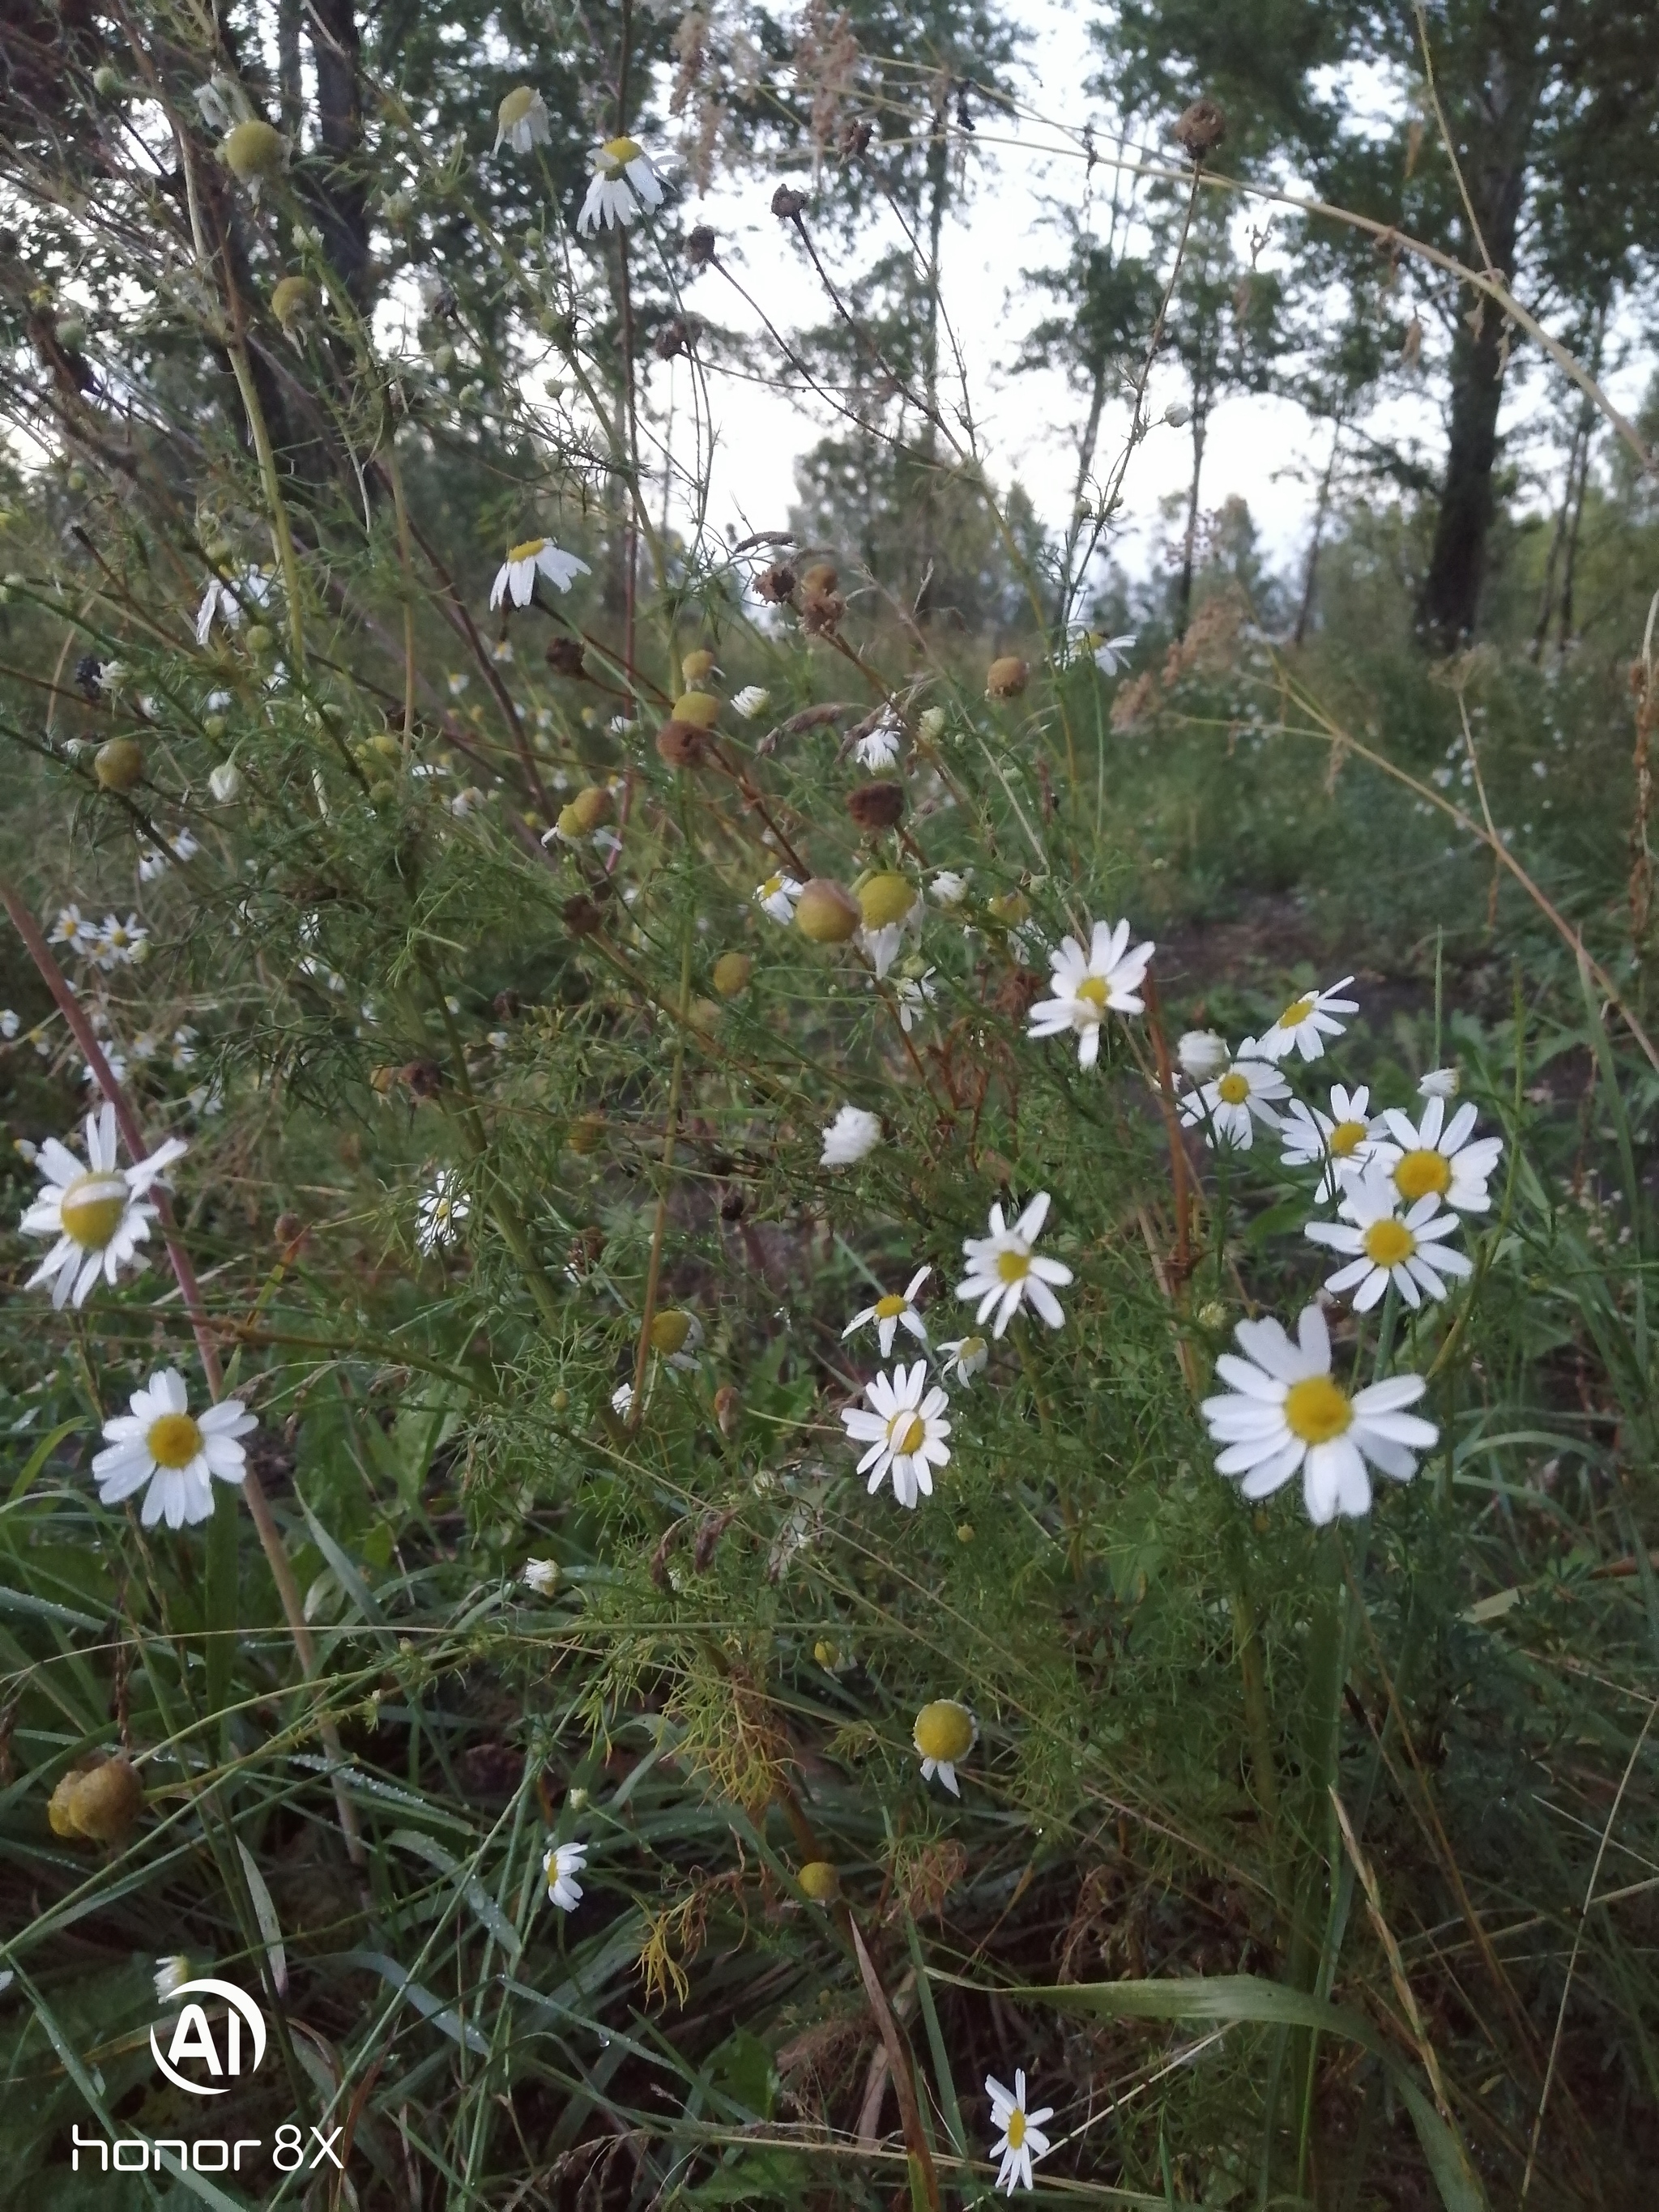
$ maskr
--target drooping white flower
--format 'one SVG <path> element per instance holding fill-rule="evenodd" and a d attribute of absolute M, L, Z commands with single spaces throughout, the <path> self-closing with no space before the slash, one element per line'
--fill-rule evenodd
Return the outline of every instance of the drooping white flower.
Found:
<path fill-rule="evenodd" d="M 895 987 L 899 1019 L 905 1035 L 910 1034 L 915 1024 L 936 1001 L 937 992 L 933 979 L 936 970 L 929 967 L 920 977 L 901 977 Z"/>
<path fill-rule="evenodd" d="M 191 1962 L 185 1954 L 172 1954 L 158 1958 L 153 1978 L 157 2002 L 172 2002 L 182 1984 L 192 1978 Z"/>
<path fill-rule="evenodd" d="M 1188 1125 L 1205 1124 L 1207 1140 L 1245 1150 L 1252 1146 L 1255 1121 L 1277 1128 L 1279 1118 L 1272 1102 L 1289 1096 L 1289 1085 L 1275 1066 L 1260 1057 L 1255 1042 L 1247 1039 L 1241 1043 L 1239 1053 L 1221 1074 L 1182 1100 L 1181 1118 Z"/>
<path fill-rule="evenodd" d="M 209 775 L 209 787 L 213 798 L 218 804 L 228 805 L 235 799 L 241 787 L 241 775 L 234 762 L 224 762 L 215 766 Z"/>
<path fill-rule="evenodd" d="M 994 2077 L 987 2075 L 984 2087 L 992 2102 L 991 2125 L 1000 2131 L 989 2154 L 1000 2160 L 995 2186 L 1011 2196 L 1017 2186 L 1034 2188 L 1032 2161 L 1046 2154 L 1051 2146 L 1040 2124 L 1054 2117 L 1052 2106 L 1027 2111 L 1026 2078 L 1023 2069 L 1016 2069 L 1016 2085 L 1012 2094 Z"/>
<path fill-rule="evenodd" d="M 1366 1311 L 1379 1302 L 1391 1282 L 1408 1307 L 1418 1309 L 1424 1295 L 1437 1302 L 1447 1296 L 1446 1277 L 1468 1277 L 1473 1264 L 1463 1253 L 1444 1243 L 1462 1226 L 1455 1213 L 1439 1213 L 1440 1197 L 1431 1193 L 1413 1203 L 1401 1216 L 1400 1194 L 1384 1170 L 1349 1178 L 1340 1207 L 1344 1220 L 1308 1222 L 1304 1232 L 1310 1239 L 1349 1256 L 1349 1263 L 1328 1279 L 1325 1287 L 1336 1295 L 1352 1291 L 1355 1310 Z"/>
<path fill-rule="evenodd" d="M 544 1597 L 551 1596 L 556 1589 L 560 1577 L 559 1565 L 556 1560 L 532 1558 L 526 1561 L 520 1577 L 525 1584 L 537 1595 Z"/>
<path fill-rule="evenodd" d="M 909 1369 L 900 1364 L 889 1375 L 878 1373 L 865 1389 L 869 1407 L 844 1407 L 841 1417 L 853 1442 L 868 1446 L 858 1463 L 857 1473 L 867 1475 L 867 1491 L 872 1495 L 890 1474 L 895 1497 L 902 1506 L 914 1510 L 920 1496 L 933 1493 L 933 1468 L 948 1462 L 951 1422 L 942 1418 L 948 1401 L 944 1389 L 927 1384 L 926 1362 L 918 1359 Z"/>
<path fill-rule="evenodd" d="M 935 872 L 930 888 L 935 902 L 947 908 L 961 904 L 967 894 L 969 872 L 957 872 L 943 868 Z"/>
<path fill-rule="evenodd" d="M 1029 1013 L 1029 1035 L 1036 1039 L 1073 1030 L 1079 1034 L 1079 1066 L 1091 1068 L 1097 1059 L 1101 1026 L 1107 1012 L 1139 1013 L 1145 1002 L 1138 994 L 1155 947 L 1150 940 L 1129 949 L 1130 927 L 1126 918 L 1112 927 L 1103 921 L 1093 923 L 1088 951 L 1069 934 L 1050 956 L 1050 997 L 1034 1005 Z"/>
<path fill-rule="evenodd" d="M 460 1225 L 470 1213 L 470 1200 L 461 1186 L 459 1176 L 451 1169 L 441 1168 L 419 1202 L 417 1242 L 421 1252 L 426 1255 L 454 1244 Z"/>
<path fill-rule="evenodd" d="M 1323 1170 L 1316 1193 L 1317 1203 L 1329 1203 L 1352 1174 L 1364 1170 L 1374 1155 L 1373 1137 L 1382 1131 L 1383 1122 L 1369 1115 L 1369 1090 L 1364 1085 L 1350 1091 L 1339 1084 L 1331 1088 L 1329 1113 L 1293 1099 L 1280 1125 L 1282 1165 L 1291 1169 L 1322 1164 Z"/>
<path fill-rule="evenodd" d="M 1376 1164 L 1388 1170 L 1401 1197 L 1409 1204 L 1430 1194 L 1442 1197 L 1459 1212 L 1486 1212 L 1491 1205 L 1486 1186 L 1503 1152 L 1503 1139 L 1494 1137 L 1471 1140 L 1477 1117 L 1475 1104 L 1466 1101 L 1446 1124 L 1444 1099 L 1431 1097 L 1417 1124 L 1401 1110 L 1390 1109 L 1382 1116 L 1388 1133 L 1375 1142 L 1373 1157 Z"/>
<path fill-rule="evenodd" d="M 1129 633 L 1097 641 L 1093 647 L 1093 658 L 1097 667 L 1109 678 L 1117 676 L 1123 664 L 1124 657 L 1133 651 L 1138 641 L 1138 634 Z"/>
<path fill-rule="evenodd" d="M 574 1877 L 586 1869 L 587 1845 L 572 1841 L 550 1847 L 544 1856 L 543 1869 L 550 1901 L 563 1912 L 571 1912 L 580 1901 L 585 1892 Z"/>
<path fill-rule="evenodd" d="M 1304 994 L 1289 1004 L 1257 1042 L 1259 1054 L 1276 1062 L 1294 1051 L 1310 1061 L 1323 1055 L 1326 1036 L 1341 1036 L 1347 1025 L 1334 1017 L 1358 1012 L 1358 1003 L 1338 995 L 1354 980 L 1349 975 L 1328 989 Z"/>
<path fill-rule="evenodd" d="M 1241 1321 L 1234 1332 L 1246 1358 L 1223 1353 L 1217 1371 L 1231 1390 L 1204 1400 L 1201 1410 L 1219 1450 L 1215 1465 L 1222 1475 L 1240 1478 L 1243 1497 L 1254 1500 L 1271 1495 L 1300 1469 L 1303 1474 L 1304 1505 L 1312 1522 L 1323 1525 L 1340 1514 L 1356 1517 L 1370 1511 L 1371 1494 L 1367 1462 L 1395 1480 L 1409 1480 L 1417 1470 L 1416 1453 L 1433 1447 L 1439 1433 L 1433 1424 L 1403 1411 L 1421 1398 L 1427 1386 L 1420 1376 L 1402 1374 L 1350 1394 L 1332 1378 L 1329 1332 L 1319 1308 L 1310 1305 L 1301 1313 L 1295 1343 L 1276 1320 Z"/>
<path fill-rule="evenodd" d="M 605 226 L 628 228 L 647 211 L 662 205 L 664 188 L 648 156 L 635 139 L 623 136 L 607 141 L 590 156 L 593 173 L 577 221 L 578 232 L 586 235 Z"/>
<path fill-rule="evenodd" d="M 925 1264 L 915 1272 L 903 1292 L 887 1293 L 854 1316 L 842 1333 L 844 1339 L 872 1322 L 877 1327 L 880 1358 L 890 1358 L 896 1330 L 901 1325 L 924 1346 L 928 1342 L 926 1325 L 914 1302 L 921 1286 L 933 1271 L 930 1265 Z"/>
<path fill-rule="evenodd" d="M 876 1114 L 847 1103 L 839 1109 L 833 1121 L 823 1132 L 820 1165 L 826 1168 L 839 1168 L 858 1164 L 882 1140 L 881 1121 Z"/>
<path fill-rule="evenodd" d="M 857 740 L 854 748 L 854 756 L 860 766 L 871 770 L 878 770 L 892 766 L 898 760 L 903 732 L 902 726 L 892 707 L 884 707 L 875 726 Z"/>
<path fill-rule="evenodd" d="M 112 1286 L 121 1267 L 137 1262 L 137 1246 L 147 1241 L 156 1211 L 145 1197 L 153 1184 L 187 1149 L 182 1139 L 167 1139 L 153 1154 L 125 1169 L 119 1169 L 114 1106 L 107 1103 L 86 1121 L 87 1166 L 56 1139 L 47 1139 L 38 1158 L 46 1183 L 21 1218 L 22 1233 L 58 1239 L 25 1287 L 51 1283 L 54 1306 L 82 1305 L 100 1274 Z"/>
<path fill-rule="evenodd" d="M 796 878 L 784 872 L 777 872 L 757 887 L 753 896 L 756 902 L 770 919 L 782 926 L 793 922 L 796 903 L 803 887 Z"/>
<path fill-rule="evenodd" d="M 764 687 L 749 684 L 742 688 L 733 697 L 731 702 L 732 708 L 743 720 L 752 720 L 765 711 L 770 704 L 770 694 Z"/>
<path fill-rule="evenodd" d="M 941 1374 L 946 1381 L 954 1380 L 964 1385 L 971 1382 L 973 1376 L 983 1371 L 988 1362 L 988 1345 L 984 1336 L 969 1334 L 960 1339 L 941 1342 L 938 1348 Z"/>
<path fill-rule="evenodd" d="M 577 575 L 591 574 L 590 566 L 578 556 L 561 550 L 550 539 L 538 538 L 521 542 L 509 550 L 492 586 L 489 602 L 492 610 L 500 607 L 505 597 L 510 596 L 514 606 L 527 606 L 532 597 L 538 575 L 543 576 L 561 592 L 568 592 Z"/>
<path fill-rule="evenodd" d="M 548 111 L 539 90 L 522 84 L 506 94 L 499 104 L 497 137 L 492 151 L 498 154 L 504 141 L 515 153 L 529 153 L 535 145 L 550 142 L 550 123 Z"/>
<path fill-rule="evenodd" d="M 1460 1087 L 1460 1071 L 1455 1065 L 1427 1071 L 1421 1078 L 1417 1087 L 1419 1097 L 1448 1100 L 1457 1096 Z"/>
<path fill-rule="evenodd" d="M 955 1770 L 956 1764 L 965 1758 L 977 1742 L 979 1732 L 976 1719 L 970 1709 L 958 1701 L 946 1698 L 933 1701 L 921 1710 L 913 1728 L 913 1741 L 922 1763 L 921 1771 L 924 1782 L 937 1777 L 953 1796 L 961 1796 Z"/>
<path fill-rule="evenodd" d="M 1194 1084 L 1202 1084 L 1217 1075 L 1228 1065 L 1230 1055 L 1225 1040 L 1213 1030 L 1185 1031 L 1176 1044 L 1176 1060 L 1183 1074 Z"/>
<path fill-rule="evenodd" d="M 210 1517 L 212 1508 L 211 1477 L 240 1485 L 245 1474 L 246 1452 L 239 1439 L 258 1425 L 239 1401 L 231 1399 L 210 1407 L 198 1418 L 190 1413 L 185 1382 L 175 1369 L 159 1371 L 130 1398 L 131 1413 L 105 1421 L 103 1431 L 107 1447 L 93 1456 L 92 1468 L 102 1504 L 116 1504 L 148 1485 L 141 1515 L 143 1526 L 154 1526 L 160 1519 L 173 1528 Z"/>
<path fill-rule="evenodd" d="M 1050 1286 L 1071 1284 L 1073 1272 L 1062 1262 L 1036 1255 L 1032 1248 L 1043 1226 L 1050 1203 L 1049 1193 L 1037 1194 L 1012 1224 L 1006 1226 L 1002 1206 L 994 1203 L 989 1212 L 989 1232 L 984 1238 L 965 1238 L 963 1248 L 969 1270 L 955 1291 L 960 1300 L 978 1301 L 975 1319 L 982 1324 L 995 1312 L 993 1334 L 1000 1339 L 1023 1304 L 1028 1303 L 1048 1326 L 1057 1329 L 1064 1325 L 1065 1316 Z"/>

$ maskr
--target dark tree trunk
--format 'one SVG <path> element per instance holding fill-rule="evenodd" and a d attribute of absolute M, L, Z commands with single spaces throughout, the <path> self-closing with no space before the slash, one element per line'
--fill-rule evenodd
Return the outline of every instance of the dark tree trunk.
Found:
<path fill-rule="evenodd" d="M 312 45 L 316 71 L 319 137 L 328 165 L 319 193 L 319 222 L 328 257 L 359 307 L 366 303 L 368 266 L 368 236 L 362 162 L 362 123 L 359 66 L 360 44 L 353 0 L 313 0 L 310 9 Z"/>
<path fill-rule="evenodd" d="M 1177 580 L 1176 623 L 1177 634 L 1184 635 L 1189 618 L 1195 567 L 1200 481 L 1207 432 L 1207 400 L 1195 392 L 1192 427 L 1193 463 L 1181 568 Z"/>
<path fill-rule="evenodd" d="M 301 29 L 302 0 L 279 0 L 276 29 L 278 63 L 278 85 L 282 128 L 293 142 L 298 143 L 303 118 L 303 85 L 301 64 Z"/>
<path fill-rule="evenodd" d="M 1332 490 L 1344 424 L 1339 415 L 1334 428 L 1331 449 L 1320 485 L 1311 538 L 1304 574 L 1304 581 L 1291 641 L 1298 647 L 1304 643 L 1312 613 L 1319 560 L 1331 501 Z"/>

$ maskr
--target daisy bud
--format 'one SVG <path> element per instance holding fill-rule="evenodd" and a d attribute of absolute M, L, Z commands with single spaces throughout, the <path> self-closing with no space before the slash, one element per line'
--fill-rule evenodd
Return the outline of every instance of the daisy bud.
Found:
<path fill-rule="evenodd" d="M 716 1392 L 714 1402 L 715 1415 L 722 1436 L 729 1438 L 736 1431 L 741 1422 L 743 1406 L 741 1395 L 733 1385 L 725 1384 Z"/>
<path fill-rule="evenodd" d="M 570 1149 L 580 1155 L 587 1156 L 596 1152 L 604 1140 L 605 1127 L 605 1117 L 599 1113 L 591 1112 L 578 1118 L 568 1128 L 566 1140 Z"/>
<path fill-rule="evenodd" d="M 832 1671 L 839 1665 L 842 1656 L 839 1648 L 831 1641 L 821 1639 L 814 1644 L 813 1654 L 815 1662 L 824 1669 Z"/>
<path fill-rule="evenodd" d="M 255 118 L 238 124 L 228 132 L 219 149 L 221 157 L 240 181 L 254 185 L 280 173 L 285 158 L 286 143 L 281 133 L 267 122 Z"/>
<path fill-rule="evenodd" d="M 702 762 L 707 750 L 704 730 L 697 725 L 677 716 L 662 725 L 655 739 L 656 751 L 665 763 L 674 768 L 695 768 Z"/>
<path fill-rule="evenodd" d="M 683 1310 L 665 1309 L 659 1311 L 653 1316 L 649 1332 L 649 1340 L 653 1349 L 666 1356 L 672 1356 L 683 1350 L 691 1328 L 692 1316 Z"/>
<path fill-rule="evenodd" d="M 78 352 L 85 343 L 88 330 L 84 320 L 80 315 L 71 314 L 61 318 L 56 325 L 54 333 L 60 345 L 71 353 Z"/>
<path fill-rule="evenodd" d="M 675 700 L 672 712 L 673 720 L 690 724 L 700 731 L 708 731 L 714 726 L 720 713 L 720 702 L 712 694 L 690 690 Z M 688 672 L 688 681 L 695 680 Z"/>
<path fill-rule="evenodd" d="M 753 959 L 745 953 L 733 951 L 724 953 L 715 963 L 712 974 L 713 987 L 721 998 L 730 999 L 739 995 L 748 986 L 752 973 Z"/>
<path fill-rule="evenodd" d="M 836 1900 L 840 1894 L 839 1872 L 833 1863 L 823 1861 L 811 1861 L 802 1866 L 797 1877 L 799 1886 L 805 1895 L 815 1904 L 828 1905 Z"/>
<path fill-rule="evenodd" d="M 769 604 L 782 604 L 791 599 L 797 587 L 798 580 L 795 570 L 787 562 L 781 562 L 768 568 L 755 579 L 754 588 L 758 598 Z"/>
<path fill-rule="evenodd" d="M 143 1791 L 136 1771 L 126 1757 L 118 1754 L 87 1771 L 64 1776 L 53 1792 L 48 1806 L 49 1824 L 56 1835 L 114 1844 L 123 1841 L 133 1826 L 143 1805 Z"/>
<path fill-rule="evenodd" d="M 803 888 L 796 904 L 795 921 L 803 935 L 813 943 L 842 943 L 853 937 L 863 918 L 859 902 L 840 884 L 830 878 L 812 878 Z"/>
<path fill-rule="evenodd" d="M 270 628 L 262 623 L 252 623 L 244 632 L 246 643 L 249 651 L 255 655 L 262 655 L 270 650 L 273 643 L 273 636 Z"/>
<path fill-rule="evenodd" d="M 1206 97 L 1199 97 L 1184 110 L 1174 126 L 1171 136 L 1196 162 L 1200 162 L 1224 140 L 1227 128 L 1226 117 L 1218 104 Z"/>
<path fill-rule="evenodd" d="M 210 773 L 209 781 L 211 795 L 219 804 L 228 804 L 235 799 L 240 790 L 241 782 L 240 773 L 233 763 L 223 763 L 216 766 Z"/>
<path fill-rule="evenodd" d="M 917 728 L 919 737 L 924 741 L 936 744 L 943 735 L 946 726 L 945 710 L 936 706 L 923 710 L 918 719 Z"/>
<path fill-rule="evenodd" d="M 94 760 L 94 775 L 100 788 L 115 793 L 127 793 L 139 782 L 143 771 L 143 752 L 137 741 L 129 736 L 110 738 L 99 747 Z"/>
<path fill-rule="evenodd" d="M 211 739 L 217 741 L 222 740 L 227 733 L 228 725 L 226 718 L 222 714 L 212 713 L 204 718 L 203 727 L 205 734 Z"/>
<path fill-rule="evenodd" d="M 864 927 L 873 931 L 902 921 L 917 904 L 917 889 L 908 878 L 895 872 L 884 872 L 871 877 L 859 888 L 857 897 Z"/>
<path fill-rule="evenodd" d="M 1030 672 L 1028 664 L 1022 659 L 1014 655 L 999 656 L 991 663 L 987 674 L 987 694 L 994 700 L 1018 696 L 1026 688 Z"/>
<path fill-rule="evenodd" d="M 870 835 L 896 826 L 903 813 L 905 800 L 902 787 L 895 781 L 873 781 L 854 789 L 847 798 L 847 807 L 856 826 Z"/>
<path fill-rule="evenodd" d="M 1205 1083 L 1218 1074 L 1229 1063 L 1230 1054 L 1225 1040 L 1212 1030 L 1186 1031 L 1178 1041 L 1176 1054 L 1182 1073 L 1194 1083 Z"/>
<path fill-rule="evenodd" d="M 315 307 L 318 297 L 316 287 L 307 277 L 290 276 L 280 280 L 272 289 L 270 302 L 272 313 L 285 334 L 292 337 L 297 324 Z"/>
<path fill-rule="evenodd" d="M 700 686 L 715 669 L 715 658 L 712 652 L 705 648 L 697 648 L 684 655 L 682 665 L 684 681 L 690 687 Z"/>

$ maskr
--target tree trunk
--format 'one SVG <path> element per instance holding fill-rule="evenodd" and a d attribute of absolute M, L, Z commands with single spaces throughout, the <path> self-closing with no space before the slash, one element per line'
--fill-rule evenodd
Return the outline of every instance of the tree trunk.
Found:
<path fill-rule="evenodd" d="M 1331 449 L 1320 485 L 1311 540 L 1304 574 L 1304 582 L 1292 638 L 1293 645 L 1302 646 L 1310 618 L 1323 532 L 1328 514 L 1334 477 L 1340 449 L 1343 424 L 1340 415 L 1335 424 Z"/>
<path fill-rule="evenodd" d="M 359 66 L 360 44 L 353 0 L 311 0 L 312 43 L 316 73 L 319 137 L 330 163 L 319 195 L 319 222 L 328 257 L 359 308 L 365 305 L 369 258 L 366 198 L 362 164 L 362 130 Z"/>
<path fill-rule="evenodd" d="M 922 368 L 923 420 L 919 441 L 921 467 L 916 499 L 917 542 L 915 556 L 915 615 L 924 621 L 932 611 L 938 563 L 937 484 L 940 298 L 940 258 L 943 227 L 949 194 L 948 106 L 951 80 L 946 73 L 935 88 L 936 101 L 927 150 L 928 233 Z"/>
<path fill-rule="evenodd" d="M 301 21 L 304 0 L 279 0 L 276 25 L 278 88 L 282 129 L 297 146 L 303 119 L 303 82 L 301 62 Z"/>
<path fill-rule="evenodd" d="M 1184 635 L 1189 617 L 1194 570 L 1200 489 L 1207 428 L 1207 404 L 1200 404 L 1196 392 L 1192 425 L 1194 457 L 1182 564 L 1177 584 L 1176 617 L 1176 634 Z"/>

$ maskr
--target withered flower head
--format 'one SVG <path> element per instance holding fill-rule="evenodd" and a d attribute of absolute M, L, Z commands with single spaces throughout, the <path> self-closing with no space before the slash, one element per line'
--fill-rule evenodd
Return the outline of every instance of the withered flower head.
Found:
<path fill-rule="evenodd" d="M 562 917 L 567 928 L 573 936 L 582 937 L 597 934 L 603 927 L 604 918 L 601 908 L 594 897 L 586 894 L 578 894 L 565 901 L 562 908 Z"/>
<path fill-rule="evenodd" d="M 846 805 L 854 823 L 860 830 L 872 834 L 896 825 L 904 811 L 905 798 L 902 786 L 893 781 L 877 781 L 858 787 L 848 794 Z"/>
<path fill-rule="evenodd" d="M 544 650 L 544 659 L 550 671 L 556 675 L 579 679 L 585 678 L 588 675 L 585 666 L 583 645 L 580 640 L 563 634 L 555 635 Z"/>
<path fill-rule="evenodd" d="M 1199 97 L 1184 110 L 1173 128 L 1172 136 L 1195 162 L 1201 162 L 1224 139 L 1227 125 L 1224 112 L 1216 102 L 1206 97 Z"/>
<path fill-rule="evenodd" d="M 677 718 L 665 722 L 659 731 L 655 742 L 659 757 L 667 764 L 675 768 L 694 768 L 701 763 L 706 750 L 706 733 L 694 724 Z"/>
<path fill-rule="evenodd" d="M 659 360 L 667 361 L 679 356 L 690 356 L 693 329 L 684 318 L 675 317 L 659 327 L 653 339 L 653 352 Z"/>
<path fill-rule="evenodd" d="M 1016 655 L 1003 655 L 991 662 L 987 675 L 987 690 L 989 696 L 998 699 L 1014 697 L 1024 690 L 1029 678 L 1029 665 L 1024 659 Z"/>
<path fill-rule="evenodd" d="M 775 192 L 771 204 L 772 212 L 781 220 L 797 220 L 807 204 L 807 195 L 785 185 L 780 185 Z"/>
<path fill-rule="evenodd" d="M 706 266 L 714 259 L 717 248 L 716 233 L 708 224 L 697 224 L 685 238 L 684 250 L 687 261 L 693 268 Z"/>
<path fill-rule="evenodd" d="M 783 604 L 791 599 L 797 587 L 798 580 L 795 569 L 787 562 L 780 562 L 766 568 L 755 580 L 754 589 L 760 599 L 770 604 Z"/>

